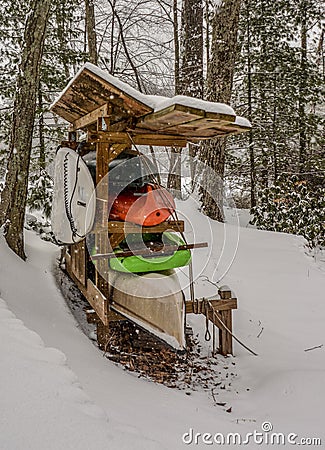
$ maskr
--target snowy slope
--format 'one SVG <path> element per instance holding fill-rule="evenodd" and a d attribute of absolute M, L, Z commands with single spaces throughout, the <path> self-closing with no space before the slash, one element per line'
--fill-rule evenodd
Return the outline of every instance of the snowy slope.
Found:
<path fill-rule="evenodd" d="M 89 449 L 89 444 L 101 443 L 105 440 L 113 440 L 106 427 L 108 419 L 104 412 L 91 402 L 80 386 L 75 375 L 66 365 L 66 357 L 62 352 L 53 348 L 46 348 L 39 335 L 25 327 L 21 320 L 17 319 L 8 309 L 4 301 L 0 299 L 0 343 L 1 365 L 1 399 L 0 422 L 1 435 L 0 440 L 2 449 L 16 449 L 39 448 L 56 449 L 60 448 L 73 449 L 76 441 L 81 442 L 78 448 Z"/>
<path fill-rule="evenodd" d="M 305 352 L 307 348 L 325 344 L 324 322 L 325 306 L 323 295 L 325 275 L 303 252 L 303 240 L 298 237 L 215 223 L 204 218 L 190 200 L 180 205 L 183 213 L 192 223 L 196 241 L 210 240 L 213 248 L 198 250 L 194 262 L 194 270 L 197 276 L 196 295 L 212 295 L 216 289 L 210 282 L 230 285 L 238 296 L 239 308 L 234 314 L 234 329 L 236 334 L 260 355 L 256 358 L 235 343 L 235 358 L 219 358 L 221 375 L 216 380 L 215 399 L 232 407 L 230 414 L 215 403 L 210 392 L 198 391 L 191 394 L 150 383 L 124 371 L 102 356 L 78 327 L 55 284 L 52 273 L 53 262 L 58 253 L 56 247 L 27 232 L 28 263 L 21 262 L 5 245 L 1 237 L 0 277 L 1 363 L 0 449 L 12 450 L 30 448 L 77 449 L 186 449 L 181 436 L 192 428 L 197 432 L 220 433 L 261 431 L 262 422 L 271 421 L 275 432 L 296 433 L 299 437 L 321 437 L 325 443 L 323 420 L 325 360 L 323 347 Z M 199 317 L 191 317 L 190 321 L 197 333 L 204 334 L 204 321 Z M 195 448 L 207 448 L 199 438 L 199 445 L 191 444 Z M 186 285 L 186 273 L 180 277 Z"/>

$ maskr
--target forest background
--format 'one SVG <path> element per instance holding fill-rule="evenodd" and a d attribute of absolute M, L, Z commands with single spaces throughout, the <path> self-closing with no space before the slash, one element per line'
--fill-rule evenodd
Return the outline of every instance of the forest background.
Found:
<path fill-rule="evenodd" d="M 47 3 L 46 29 L 35 93 L 36 112 L 34 121 L 31 158 L 26 168 L 28 175 L 28 208 L 42 211 L 44 217 L 41 226 L 46 230 L 50 213 L 53 183 L 48 169 L 54 156 L 57 145 L 66 133 L 67 126 L 49 112 L 49 106 L 84 62 L 90 61 L 144 93 L 167 96 L 187 95 L 231 104 L 239 115 L 247 117 L 253 125 L 251 132 L 230 138 L 214 140 L 201 146 L 199 158 L 216 170 L 224 182 L 222 196 L 231 195 L 238 208 L 251 208 L 252 222 L 263 229 L 302 234 L 312 248 L 325 247 L 325 177 L 324 86 L 325 68 L 324 45 L 324 6 L 321 0 L 185 0 L 86 0 L 80 3 L 75 0 L 21 1 L 18 5 L 10 0 L 3 0 L 0 9 L 0 191 L 3 187 L 13 146 L 13 117 L 22 62 L 29 18 L 42 3 Z M 223 221 L 224 215 L 201 193 L 202 210 L 211 217 Z M 172 167 L 182 171 L 180 149 L 164 149 Z M 180 177 L 168 178 L 169 187 L 181 188 Z M 182 153 L 192 154 L 191 146 Z"/>

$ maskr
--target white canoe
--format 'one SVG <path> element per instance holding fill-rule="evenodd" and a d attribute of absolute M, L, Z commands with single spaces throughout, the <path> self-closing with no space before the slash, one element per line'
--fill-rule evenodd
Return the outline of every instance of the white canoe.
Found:
<path fill-rule="evenodd" d="M 119 313 L 164 341 L 177 350 L 181 350 L 185 349 L 185 307 L 184 298 L 177 275 L 174 271 L 155 273 L 149 273 L 139 276 L 135 274 L 127 274 L 110 271 L 110 282 L 113 287 L 112 304 L 112 308 Z"/>

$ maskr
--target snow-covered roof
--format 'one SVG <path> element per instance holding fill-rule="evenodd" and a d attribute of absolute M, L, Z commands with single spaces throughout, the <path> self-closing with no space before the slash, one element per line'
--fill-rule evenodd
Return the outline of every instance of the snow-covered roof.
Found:
<path fill-rule="evenodd" d="M 219 114 L 235 115 L 233 108 L 228 105 L 221 103 L 210 102 L 200 99 L 190 97 L 181 95 L 178 95 L 171 98 L 161 97 L 156 103 L 154 109 L 155 111 L 159 111 L 169 107 L 173 105 L 180 105 L 192 108 L 203 110 L 207 112 Z"/>
<path fill-rule="evenodd" d="M 96 123 L 99 118 L 108 116 L 112 119 L 112 123 L 127 124 L 124 128 L 119 127 L 118 131 L 131 133 L 142 143 L 143 139 L 138 138 L 140 133 L 146 133 L 149 145 L 148 133 L 153 133 L 163 136 L 174 136 L 175 145 L 183 145 L 188 141 L 196 141 L 217 136 L 237 133 L 248 130 L 251 126 L 248 120 L 237 116 L 233 108 L 226 104 L 211 102 L 185 96 L 176 96 L 171 98 L 144 94 L 91 63 L 86 63 L 78 72 L 50 107 L 52 111 L 74 125 L 75 129 L 91 129 L 96 132 Z M 109 132 L 117 130 L 108 128 Z M 177 137 L 181 138 L 177 144 Z"/>
<path fill-rule="evenodd" d="M 97 66 L 91 63 L 87 62 L 80 69 L 66 87 L 60 94 L 52 104 L 50 109 L 54 108 L 56 104 L 60 101 L 77 81 L 84 72 L 88 71 L 96 75 L 104 81 L 113 86 L 130 97 L 146 106 L 152 110 L 155 108 L 156 103 L 154 100 L 154 96 L 148 96 L 140 92 L 126 83 L 122 81 L 116 77 L 101 69 Z"/>

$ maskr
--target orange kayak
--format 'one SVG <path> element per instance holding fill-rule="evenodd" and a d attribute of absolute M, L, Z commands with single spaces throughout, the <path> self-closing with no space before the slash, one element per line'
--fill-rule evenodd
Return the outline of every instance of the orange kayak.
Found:
<path fill-rule="evenodd" d="M 163 187 L 151 184 L 144 184 L 143 186 L 139 186 L 136 190 L 128 188 L 125 189 L 116 196 L 112 195 L 109 196 L 109 219 L 130 222 L 143 226 L 154 226 L 166 221 L 175 209 L 175 203 L 171 194 Z"/>

